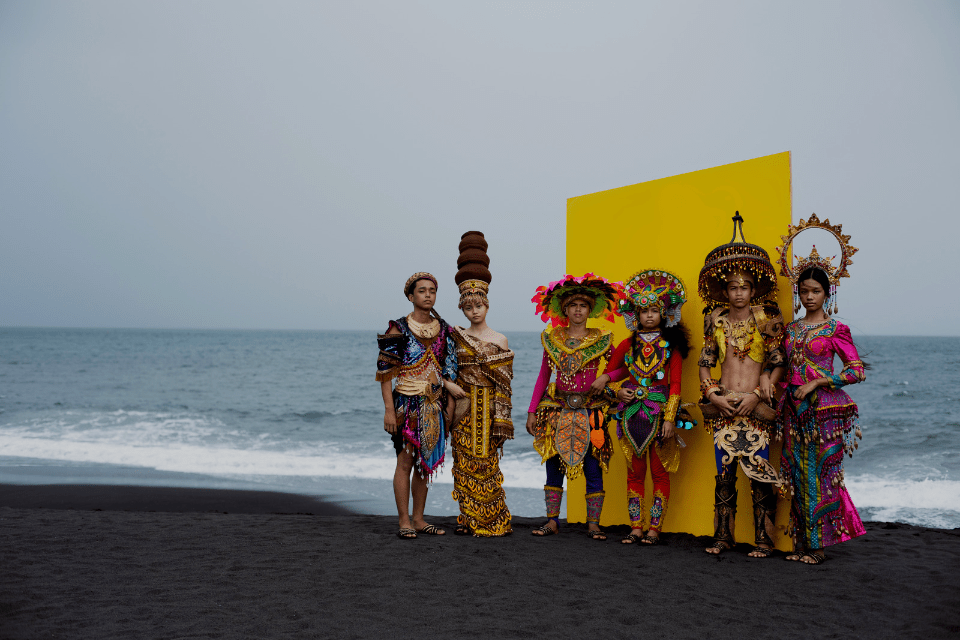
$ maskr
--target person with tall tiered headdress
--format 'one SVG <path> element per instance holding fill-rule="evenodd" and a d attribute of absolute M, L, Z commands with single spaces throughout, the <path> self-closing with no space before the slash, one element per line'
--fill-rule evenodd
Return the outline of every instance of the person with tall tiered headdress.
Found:
<path fill-rule="evenodd" d="M 781 467 L 792 494 L 791 516 L 795 551 L 786 558 L 819 565 L 825 559 L 824 548 L 864 534 L 865 529 L 845 487 L 842 464 L 845 452 L 852 454 L 861 435 L 857 406 L 842 387 L 865 380 L 865 363 L 860 359 L 849 328 L 828 315 L 831 307 L 837 313 L 836 288 L 841 277 L 849 277 L 847 267 L 857 249 L 849 244 L 850 236 L 842 234 L 841 225 L 830 225 L 829 220 L 821 222 L 814 213 L 808 220 L 789 226 L 780 251 L 781 274 L 793 282 L 796 312 L 803 306 L 807 313 L 786 326 L 784 340 L 787 368 L 779 409 L 784 435 Z M 790 248 L 798 233 L 811 228 L 823 229 L 833 234 L 840 244 L 841 254 L 839 263 L 835 268 L 829 258 L 821 257 L 814 246 L 812 253 L 790 265 Z M 835 355 L 843 362 L 843 370 L 835 375 L 833 365 Z"/>
<path fill-rule="evenodd" d="M 453 327 L 451 335 L 455 343 L 458 364 L 457 389 L 452 389 L 451 395 L 456 397 L 451 438 L 454 461 L 453 471 L 454 487 L 452 497 L 459 502 L 460 512 L 455 533 L 480 537 L 500 536 L 511 533 L 511 515 L 506 505 L 499 460 L 504 442 L 513 438 L 513 424 L 511 416 L 511 385 L 514 355 L 505 336 L 491 329 L 485 322 L 489 307 L 488 293 L 491 280 L 487 244 L 481 232 L 471 231 L 463 234 L 459 248 L 458 271 L 455 277 L 460 293 L 459 307 L 470 322 L 469 328 Z"/>
<path fill-rule="evenodd" d="M 378 336 L 379 354 L 376 379 L 380 382 L 385 410 L 383 427 L 391 436 L 397 455 L 397 463 L 393 483 L 400 524 L 398 536 L 405 539 L 417 538 L 417 534 L 442 535 L 445 531 L 423 520 L 429 479 L 443 463 L 446 443 L 447 429 L 444 413 L 445 387 L 451 387 L 457 375 L 456 353 L 450 327 L 433 311 L 437 290 L 437 279 L 429 273 L 419 272 L 409 277 L 404 285 L 404 293 L 413 306 L 413 311 L 405 317 L 390 321 L 387 332 Z M 413 499 L 413 515 L 409 511 L 411 494 Z"/>
<path fill-rule="evenodd" d="M 623 295 L 622 285 L 588 273 L 580 277 L 567 275 L 561 280 L 539 287 L 532 300 L 543 320 L 552 324 L 553 330 L 547 329 L 540 335 L 544 353 L 541 367 L 529 408 L 526 429 L 534 438 L 534 447 L 546 464 L 547 480 L 544 488 L 548 522 L 533 531 L 534 535 L 545 536 L 558 533 L 564 474 L 571 481 L 583 473 L 586 479 L 586 504 L 588 532 L 594 540 L 605 540 L 606 536 L 599 527 L 604 498 L 603 477 L 612 453 L 611 438 L 604 427 L 606 410 L 615 399 L 613 392 L 597 377 L 602 360 L 609 359 L 612 351 L 612 334 L 608 329 L 587 328 L 587 319 L 602 317 L 612 322 Z M 549 383 L 552 372 L 556 374 L 556 383 Z"/>
<path fill-rule="evenodd" d="M 773 387 L 783 373 L 784 359 L 782 344 L 783 320 L 774 297 L 777 283 L 775 270 L 765 250 L 744 240 L 741 215 L 734 216 L 734 238 L 709 253 L 699 276 L 698 291 L 705 304 L 704 344 L 699 361 L 702 397 L 700 405 L 708 430 L 714 437 L 717 474 L 715 490 L 715 542 L 705 551 L 716 555 L 735 546 L 734 521 L 737 503 L 737 464 L 751 480 L 756 547 L 748 555 L 759 558 L 771 557 L 773 551 L 773 537 L 777 497 L 774 487 L 781 484 L 781 478 L 769 461 L 770 440 L 775 436 L 775 411 L 766 403 L 773 397 Z M 721 379 L 713 379 L 711 369 L 720 363 Z"/>
<path fill-rule="evenodd" d="M 620 310 L 631 336 L 620 343 L 614 352 L 606 373 L 599 378 L 602 382 L 627 380 L 619 390 L 615 416 L 618 420 L 617 434 L 627 462 L 627 498 L 632 531 L 621 541 L 626 544 L 657 544 L 670 494 L 670 473 L 676 471 L 679 461 L 679 445 L 675 431 L 679 421 L 684 428 L 693 424 L 687 415 L 680 416 L 682 363 L 689 350 L 689 338 L 681 322 L 681 307 L 686 301 L 684 284 L 678 276 L 662 270 L 646 270 L 634 274 L 625 285 L 626 298 L 620 303 Z M 648 531 L 644 534 L 644 488 L 648 457 L 654 486 Z"/>

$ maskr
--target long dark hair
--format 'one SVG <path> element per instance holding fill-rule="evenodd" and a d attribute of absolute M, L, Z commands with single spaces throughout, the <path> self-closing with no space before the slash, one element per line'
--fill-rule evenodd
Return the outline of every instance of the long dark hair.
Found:
<path fill-rule="evenodd" d="M 672 327 L 666 327 L 666 316 L 662 313 L 659 328 L 662 337 L 669 343 L 669 348 L 679 351 L 681 358 L 686 358 L 690 349 L 690 339 L 689 332 L 681 321 Z M 633 332 L 631 336 L 631 348 L 635 350 L 637 343 L 637 334 L 639 331 L 639 326 L 637 331 Z"/>

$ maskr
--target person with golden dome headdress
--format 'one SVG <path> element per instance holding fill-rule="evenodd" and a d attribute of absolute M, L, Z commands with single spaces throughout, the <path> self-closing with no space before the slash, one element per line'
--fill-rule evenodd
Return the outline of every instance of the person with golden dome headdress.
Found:
<path fill-rule="evenodd" d="M 685 412 L 681 414 L 681 388 L 682 362 L 689 352 L 689 337 L 681 322 L 681 308 L 686 301 L 685 286 L 679 277 L 666 271 L 650 269 L 634 274 L 625 285 L 625 298 L 620 304 L 620 311 L 631 336 L 621 342 L 614 352 L 606 373 L 599 377 L 602 382 L 626 380 L 618 392 L 619 405 L 611 409 L 618 421 L 617 434 L 627 462 L 627 492 L 631 531 L 621 542 L 627 544 L 640 543 L 657 545 L 670 495 L 670 473 L 675 472 L 679 462 L 679 441 L 675 429 L 692 427 L 694 423 Z M 654 486 L 649 528 L 644 535 L 644 488 L 648 459 Z"/>
<path fill-rule="evenodd" d="M 533 530 L 533 535 L 546 536 L 558 533 L 564 476 L 571 480 L 583 474 L 586 480 L 586 504 L 588 533 L 594 540 L 607 540 L 599 525 L 604 500 L 603 477 L 612 453 L 611 439 L 605 427 L 605 411 L 615 399 L 613 392 L 598 378 L 601 362 L 609 359 L 612 351 L 612 334 L 608 329 L 587 328 L 587 319 L 602 317 L 612 322 L 623 295 L 621 283 L 613 283 L 591 273 L 578 277 L 568 275 L 560 280 L 538 288 L 532 299 L 541 318 L 554 326 L 542 332 L 543 360 L 529 408 L 526 429 L 534 438 L 534 447 L 546 464 L 547 480 L 544 490 L 548 521 L 543 526 Z M 555 372 L 556 383 L 548 383 Z"/>
<path fill-rule="evenodd" d="M 433 309 L 437 292 L 437 279 L 429 273 L 419 272 L 409 276 L 404 285 L 404 293 L 413 306 L 412 312 L 405 317 L 390 321 L 387 332 L 378 336 L 379 354 L 376 379 L 380 382 L 385 410 L 383 427 L 390 435 L 398 457 L 393 484 L 399 519 L 399 538 L 416 539 L 417 534 L 444 535 L 444 530 L 423 520 L 429 479 L 441 466 L 444 460 L 447 432 L 444 411 L 446 389 L 455 389 L 452 381 L 457 375 L 456 354 L 450 328 Z M 411 495 L 413 500 L 413 514 L 409 510 Z"/>
<path fill-rule="evenodd" d="M 766 251 L 759 246 L 747 243 L 743 234 L 743 219 L 738 212 L 734 217 L 734 233 L 731 241 L 712 250 L 707 256 L 699 276 L 698 291 L 705 304 L 704 344 L 699 361 L 702 396 L 700 406 L 708 430 L 714 437 L 717 474 L 715 489 L 714 543 L 705 551 L 717 555 L 734 547 L 734 521 L 737 503 L 736 477 L 738 465 L 751 480 L 756 547 L 748 555 L 765 559 L 772 555 L 777 496 L 774 487 L 781 485 L 781 478 L 769 461 L 770 441 L 775 435 L 775 411 L 768 403 L 772 397 L 774 385 L 783 373 L 784 358 L 782 344 L 783 320 L 774 298 L 777 283 L 775 270 Z M 712 367 L 721 366 L 721 376 L 718 381 L 712 377 Z"/>
<path fill-rule="evenodd" d="M 488 267 L 487 244 L 481 231 L 469 231 L 462 236 L 459 248 L 458 271 L 455 277 L 460 293 L 459 307 L 471 325 L 467 328 L 453 327 L 451 335 L 455 343 L 458 364 L 457 389 L 451 392 L 456 397 L 451 438 L 454 461 L 453 470 L 454 488 L 452 497 L 459 502 L 460 512 L 455 533 L 480 537 L 502 536 L 511 533 L 511 515 L 506 505 L 499 460 L 504 442 L 513 438 L 513 424 L 511 416 L 511 382 L 513 375 L 514 352 L 509 349 L 507 338 L 489 327 L 486 322 L 489 305 L 488 293 L 492 277 Z"/>
<path fill-rule="evenodd" d="M 845 453 L 852 454 L 861 435 L 857 406 L 842 387 L 864 381 L 866 365 L 859 356 L 849 328 L 829 315 L 829 309 L 838 312 L 836 289 L 841 277 L 849 277 L 847 268 L 858 249 L 850 245 L 850 235 L 843 235 L 841 226 L 822 221 L 815 214 L 795 226 L 790 225 L 780 248 L 781 273 L 793 283 L 797 312 L 801 305 L 807 313 L 786 326 L 784 340 L 787 367 L 779 409 L 784 435 L 781 467 L 792 494 L 791 510 L 794 550 L 786 559 L 819 565 L 825 559 L 824 548 L 864 534 L 865 529 L 845 486 L 842 464 Z M 798 234 L 813 227 L 831 232 L 840 243 L 841 256 L 836 267 L 829 258 L 821 257 L 814 247 L 810 255 L 790 264 L 790 247 Z M 835 355 L 843 362 L 843 370 L 834 374 Z"/>

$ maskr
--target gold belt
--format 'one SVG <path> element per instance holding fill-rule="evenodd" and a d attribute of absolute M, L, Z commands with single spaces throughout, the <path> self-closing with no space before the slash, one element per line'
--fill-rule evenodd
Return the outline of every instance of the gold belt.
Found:
<path fill-rule="evenodd" d="M 443 386 L 439 384 L 434 384 L 427 380 L 421 380 L 401 379 L 396 386 L 397 393 L 407 396 L 425 396 L 429 401 L 433 402 L 438 400 L 440 396 L 440 390 Z"/>
<path fill-rule="evenodd" d="M 567 407 L 573 409 L 578 409 L 590 403 L 592 394 L 588 393 L 561 391 L 562 390 L 554 390 L 554 398 L 558 400 L 563 400 Z"/>

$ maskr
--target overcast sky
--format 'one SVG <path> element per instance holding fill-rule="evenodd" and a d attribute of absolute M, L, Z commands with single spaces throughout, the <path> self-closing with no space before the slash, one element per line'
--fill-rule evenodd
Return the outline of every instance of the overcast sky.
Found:
<path fill-rule="evenodd" d="M 487 234 L 493 275 L 491 325 L 500 330 L 539 330 L 542 326 L 529 301 L 536 287 L 564 274 L 566 198 L 785 151 L 792 151 L 794 219 L 814 212 L 842 224 L 860 250 L 841 289 L 841 315 L 858 333 L 959 335 L 957 186 L 960 176 L 960 2 L 919 2 L 567 3 L 555 2 L 124 2 L 0 2 L 0 326 L 376 329 L 409 310 L 400 288 L 410 272 L 428 269 L 441 278 L 438 311 L 460 323 L 453 277 L 460 233 L 475 228 Z"/>

